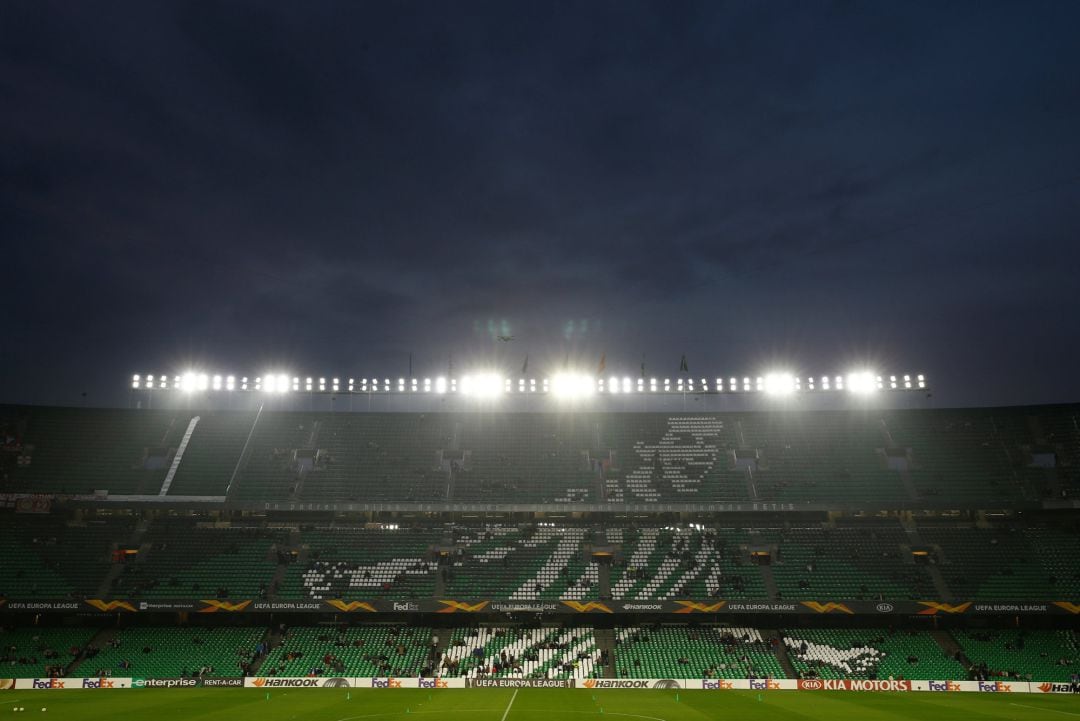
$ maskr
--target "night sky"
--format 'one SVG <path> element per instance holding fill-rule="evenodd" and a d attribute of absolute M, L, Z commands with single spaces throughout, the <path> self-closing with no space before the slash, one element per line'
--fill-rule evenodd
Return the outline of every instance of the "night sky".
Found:
<path fill-rule="evenodd" d="M 404 375 L 411 355 L 416 376 L 486 366 L 542 374 L 570 365 L 594 372 L 603 353 L 609 372 L 675 375 L 684 353 L 694 376 L 743 375 L 780 367 L 821 376 L 860 366 L 929 374 L 937 406 L 1080 401 L 1080 2 L 628 2 L 190 2 L 55 2 L 7 0 L 0 5 L 0 261 L 5 311 L 0 338 L 0 402 L 125 404 L 130 374 L 201 369 L 245 375 L 280 369 L 300 375 Z"/>

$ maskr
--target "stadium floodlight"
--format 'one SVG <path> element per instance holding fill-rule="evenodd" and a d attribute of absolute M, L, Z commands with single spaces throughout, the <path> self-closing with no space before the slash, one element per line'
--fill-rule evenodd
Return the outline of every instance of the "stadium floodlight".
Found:
<path fill-rule="evenodd" d="M 221 390 L 222 386 L 222 376 L 215 374 L 212 378 L 212 382 L 211 386 L 213 390 L 217 391 Z"/>
<path fill-rule="evenodd" d="M 551 392 L 557 397 L 567 399 L 581 398 L 589 396 L 595 391 L 596 385 L 591 377 L 585 375 L 565 373 L 555 375 L 551 380 Z"/>
<path fill-rule="evenodd" d="M 463 376 L 461 380 L 461 394 L 479 398 L 495 398 L 502 393 L 504 386 L 503 378 L 493 373 L 480 373 Z"/>
<path fill-rule="evenodd" d="M 918 388 L 922 389 L 926 388 L 926 383 L 924 375 L 920 374 L 917 377 Z"/>
<path fill-rule="evenodd" d="M 132 382 L 132 388 L 137 390 L 140 386 L 140 375 L 134 374 Z"/>
<path fill-rule="evenodd" d="M 439 394 L 445 394 L 447 390 L 447 379 L 444 377 L 437 377 L 435 381 L 435 392 Z"/>
<path fill-rule="evenodd" d="M 260 378 L 256 378 L 256 390 L 260 390 L 267 393 L 274 393 L 283 392 L 287 387 L 287 382 L 285 389 L 278 389 L 278 374 L 269 373 Z"/>
<path fill-rule="evenodd" d="M 846 384 L 849 392 L 859 395 L 865 395 L 873 393 L 878 390 L 878 378 L 876 373 L 869 371 L 855 371 L 847 375 Z M 842 389 L 842 380 L 838 378 L 837 388 Z"/>
<path fill-rule="evenodd" d="M 235 391 L 236 381 L 235 376 L 230 375 L 225 378 L 225 386 L 227 391 Z"/>
<path fill-rule="evenodd" d="M 792 374 L 785 372 L 775 372 L 766 374 L 764 381 L 764 390 L 767 395 L 774 396 L 784 396 L 792 394 L 795 390 L 796 386 L 796 381 Z"/>

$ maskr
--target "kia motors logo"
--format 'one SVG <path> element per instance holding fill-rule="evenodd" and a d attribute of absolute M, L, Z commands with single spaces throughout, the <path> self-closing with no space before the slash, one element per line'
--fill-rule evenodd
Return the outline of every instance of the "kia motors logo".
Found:
<path fill-rule="evenodd" d="M 824 682 L 820 679 L 800 679 L 798 682 L 798 688 L 802 690 L 822 690 L 824 687 Z"/>
<path fill-rule="evenodd" d="M 880 613 L 892 613 L 895 609 L 894 604 L 883 602 L 876 605 L 876 610 Z"/>

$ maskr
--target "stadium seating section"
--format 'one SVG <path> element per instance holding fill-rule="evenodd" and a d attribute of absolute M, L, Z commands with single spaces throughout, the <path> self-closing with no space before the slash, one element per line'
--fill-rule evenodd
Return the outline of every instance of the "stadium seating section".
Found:
<path fill-rule="evenodd" d="M 0 410 L 7 427 L 18 427 L 19 463 L 6 462 L 2 491 L 157 494 L 178 452 L 180 457 L 169 495 L 223 495 L 234 481 L 229 496 L 242 500 L 565 503 L 570 502 L 726 502 L 755 501 L 795 503 L 983 503 L 995 507 L 1069 493 L 1079 486 L 1080 434 L 1074 405 L 1020 408 L 693 414 L 625 413 L 526 414 L 436 413 L 386 413 L 214 412 L 5 407 Z M 188 443 L 183 443 L 191 421 L 199 416 Z"/>
<path fill-rule="evenodd" d="M 1080 673 L 1080 637 L 1075 630 L 1048 631 L 1044 630 L 1023 631 L 1012 629 L 985 629 L 979 630 L 956 631 L 954 635 L 969 660 L 975 665 L 985 665 L 990 679 L 1007 672 L 1042 681 L 1068 682 L 1074 674 Z"/>
<path fill-rule="evenodd" d="M 112 594 L 119 598 L 266 598 L 278 564 L 275 549 L 286 549 L 289 542 L 288 533 L 269 529 L 238 527 L 218 528 L 200 526 L 184 520 L 166 521 L 152 524 L 143 539 L 143 549 L 135 560 L 126 562 L 123 573 L 114 581 Z"/>
<path fill-rule="evenodd" d="M 967 678 L 966 670 L 960 662 L 948 656 L 929 633 L 921 632 L 894 631 L 885 629 L 805 629 L 784 631 L 784 640 L 793 666 L 800 677 L 871 679 L 886 679 L 891 678 L 952 680 Z"/>
<path fill-rule="evenodd" d="M 35 677 L 64 676 L 66 670 L 74 665 L 79 654 L 96 633 L 96 629 L 75 627 L 71 628 L 41 627 L 31 627 L 8 629 L 0 627 L 0 668 L 7 677 Z"/>
<path fill-rule="evenodd" d="M 467 627 L 454 629 L 439 667 L 440 675 L 474 677 L 573 678 L 603 677 L 603 667 L 598 662 L 600 654 L 593 630 L 589 628 L 542 628 Z"/>
<path fill-rule="evenodd" d="M 56 600 L 90 598 L 145 599 L 274 599 L 281 600 L 471 598 L 526 600 L 590 600 L 601 596 L 600 567 L 588 551 L 597 546 L 615 550 L 608 581 L 611 598 L 626 601 L 721 598 L 731 600 L 1071 600 L 1080 597 L 1080 531 L 1074 524 L 1042 522 L 979 524 L 956 522 L 904 527 L 892 519 L 842 523 L 801 523 L 745 528 L 691 524 L 631 527 L 540 523 L 467 525 L 463 524 L 275 527 L 222 523 L 167 516 L 136 524 L 135 516 L 87 513 L 66 522 L 61 515 L 34 516 L 9 513 L 0 516 L 0 550 L 7 560 L 0 567 L 0 598 Z M 927 549 L 929 562 L 917 563 L 913 548 Z M 756 563 L 763 553 L 768 565 Z"/>
<path fill-rule="evenodd" d="M 619 678 L 785 678 L 784 673 L 775 651 L 775 646 L 764 638 L 759 630 L 751 628 L 668 626 L 651 627 L 628 627 L 617 630 L 615 655 Z"/>
<path fill-rule="evenodd" d="M 286 571 L 284 582 L 277 595 L 286 599 L 311 599 L 316 600 L 351 597 L 431 598 L 434 594 L 436 563 L 428 560 L 430 549 L 438 544 L 442 536 L 441 531 L 424 529 L 395 529 L 332 528 L 309 530 L 302 535 L 302 548 L 307 562 L 291 564 Z"/>
<path fill-rule="evenodd" d="M 96 596 L 110 569 L 113 550 L 130 536 L 134 527 L 134 520 L 129 517 L 95 517 L 90 521 L 70 525 L 53 517 L 20 516 L 8 513 L 0 521 L 0 552 L 4 560 L 0 565 L 0 597 L 29 599 L 71 599 Z"/>
<path fill-rule="evenodd" d="M 407 626 L 369 625 L 365 626 L 342 628 L 327 626 L 290 628 L 277 647 L 272 650 L 260 667 L 259 675 L 298 676 L 416 676 L 433 663 L 431 656 L 432 629 L 421 626 Z"/>
<path fill-rule="evenodd" d="M 915 565 L 911 551 L 912 540 L 899 525 L 876 524 L 869 527 L 841 527 L 829 528 L 800 526 L 774 531 L 767 529 L 761 534 L 776 543 L 779 550 L 779 560 L 773 566 L 773 575 L 782 598 L 916 599 L 933 598 L 936 594 L 927 567 Z"/>
<path fill-rule="evenodd" d="M 944 527 L 919 527 L 919 536 L 937 548 L 941 573 L 954 598 L 983 600 L 1000 599 L 1024 600 L 1054 598 L 1073 598 L 1080 594 L 1080 556 L 1076 536 L 1056 527 L 1021 527 L 1006 525 L 986 528 L 950 526 Z"/>
<path fill-rule="evenodd" d="M 0 628 L 0 665 L 11 676 L 128 676 L 170 678 L 185 676 L 238 677 L 245 672 L 283 676 L 411 676 L 548 678 L 785 678 L 784 655 L 796 677 L 875 679 L 899 678 L 944 680 L 1014 678 L 1067 682 L 1080 671 L 1080 634 L 1074 630 L 1026 630 L 994 628 L 945 631 L 833 628 L 770 630 L 709 624 L 658 623 L 601 630 L 581 626 L 471 625 L 448 628 L 374 624 L 301 626 L 280 631 L 260 626 L 132 626 L 121 628 L 56 627 Z"/>
<path fill-rule="evenodd" d="M 243 628 L 221 627 L 146 627 L 142 628 L 127 628 L 116 632 L 107 640 L 99 638 L 95 642 L 96 654 L 83 659 L 77 668 L 78 675 L 89 676 L 103 675 L 170 678 L 195 676 L 228 677 L 243 676 L 241 662 L 253 662 L 257 646 L 266 635 L 266 629 L 259 627 Z"/>

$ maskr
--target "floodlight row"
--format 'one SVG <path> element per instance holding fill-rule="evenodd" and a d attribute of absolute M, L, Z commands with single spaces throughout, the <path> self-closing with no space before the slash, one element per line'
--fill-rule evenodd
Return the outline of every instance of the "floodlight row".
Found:
<path fill-rule="evenodd" d="M 844 375 L 799 377 L 786 373 L 771 373 L 761 376 L 702 378 L 681 377 L 671 378 L 612 376 L 605 378 L 582 374 L 565 373 L 549 378 L 512 378 L 492 373 L 475 373 L 456 378 L 378 378 L 302 377 L 275 372 L 253 377 L 192 372 L 173 376 L 152 374 L 132 376 L 131 388 L 135 390 L 158 390 L 188 392 L 259 392 L 284 395 L 289 392 L 454 394 L 484 398 L 515 394 L 549 394 L 562 398 L 584 398 L 595 394 L 702 393 L 763 393 L 774 397 L 804 392 L 845 391 L 855 394 L 871 394 L 880 391 L 901 391 L 924 390 L 928 387 L 925 374 L 882 375 L 872 371 L 856 371 Z"/>

